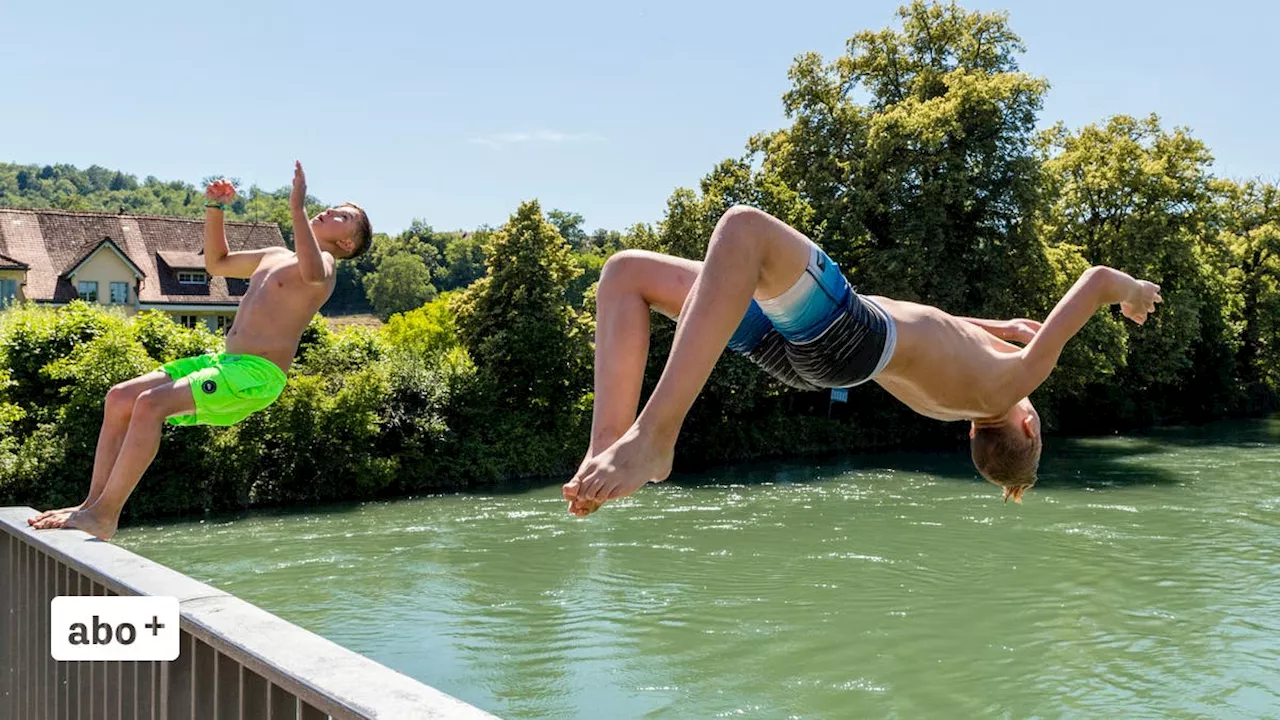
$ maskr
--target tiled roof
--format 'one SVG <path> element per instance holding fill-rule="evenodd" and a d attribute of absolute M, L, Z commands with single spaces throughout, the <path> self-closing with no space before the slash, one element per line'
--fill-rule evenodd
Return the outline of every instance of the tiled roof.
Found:
<path fill-rule="evenodd" d="M 172 269 L 177 270 L 205 270 L 205 261 L 203 253 L 176 251 L 160 250 L 156 253 L 160 259 Z"/>
<path fill-rule="evenodd" d="M 2 254 L 0 254 L 0 269 L 7 269 L 26 270 L 29 266 L 26 264 Z"/>
<path fill-rule="evenodd" d="M 25 297 L 39 301 L 67 302 L 77 297 L 76 289 L 64 275 L 108 238 L 143 274 L 139 295 L 140 303 L 224 304 L 237 302 L 247 290 L 248 281 L 211 276 L 209 284 L 180 286 L 168 258 L 172 256 L 179 263 L 187 262 L 203 249 L 203 219 L 48 210 L 21 210 L 0 208 L 0 257 L 7 257 L 27 266 Z M 227 222 L 225 227 L 229 246 L 232 251 L 284 246 L 283 238 L 275 224 Z"/>

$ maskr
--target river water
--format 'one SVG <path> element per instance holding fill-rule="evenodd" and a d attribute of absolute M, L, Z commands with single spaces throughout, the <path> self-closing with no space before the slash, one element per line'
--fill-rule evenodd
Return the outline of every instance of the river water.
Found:
<path fill-rule="evenodd" d="M 1262 420 L 1162 431 L 1147 436 L 1049 441 L 1039 484 L 1021 505 L 1001 504 L 998 489 L 979 481 L 964 454 L 902 453 L 724 468 L 650 487 L 584 520 L 567 515 L 556 486 L 480 495 L 456 495 L 124 529 L 119 544 L 227 591 L 457 697 L 505 718 L 1184 717 L 1280 717 L 1280 420 Z"/>

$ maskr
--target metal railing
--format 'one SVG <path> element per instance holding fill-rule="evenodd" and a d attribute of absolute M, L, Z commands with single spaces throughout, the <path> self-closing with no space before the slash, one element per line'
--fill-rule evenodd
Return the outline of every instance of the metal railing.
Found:
<path fill-rule="evenodd" d="M 32 508 L 0 508 L 0 718 L 7 720 L 171 720 L 261 720 L 489 718 L 493 716 L 287 622 L 251 604 L 114 545 L 97 541 L 79 531 L 33 531 L 26 524 Z M 140 595 L 177 597 L 181 614 L 180 658 L 171 662 L 57 662 L 50 655 L 50 602 L 55 596 Z"/>

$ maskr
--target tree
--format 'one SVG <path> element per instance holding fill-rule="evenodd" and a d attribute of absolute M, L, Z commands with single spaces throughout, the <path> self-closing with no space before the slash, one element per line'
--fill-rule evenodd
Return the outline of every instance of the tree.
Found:
<path fill-rule="evenodd" d="M 555 226 L 561 237 L 577 250 L 585 249 L 588 237 L 583 228 L 584 218 L 581 214 L 557 209 L 553 209 L 547 213 L 547 218 L 550 223 Z"/>
<path fill-rule="evenodd" d="M 615 230 L 608 230 L 604 228 L 598 228 L 586 239 L 586 247 L 591 251 L 607 256 L 619 250 L 623 247 L 622 233 Z"/>
<path fill-rule="evenodd" d="M 118 171 L 113 175 L 108 187 L 112 191 L 132 190 L 136 188 L 136 180 L 132 177 Z"/>
<path fill-rule="evenodd" d="M 458 346 L 456 322 L 454 314 L 450 306 L 453 300 L 451 293 L 443 293 L 434 300 L 418 308 L 391 316 L 383 330 L 389 346 L 412 353 L 421 358 L 436 356 Z"/>
<path fill-rule="evenodd" d="M 539 429 L 555 436 L 578 421 L 574 410 L 587 387 L 590 321 L 573 309 L 566 300 L 568 286 L 581 270 L 574 265 L 568 244 L 545 218 L 537 201 L 524 202 L 504 226 L 491 235 L 486 249 L 488 274 L 462 293 L 456 305 L 459 336 L 476 364 L 478 379 L 493 392 L 496 406 L 505 409 L 527 429 Z"/>
<path fill-rule="evenodd" d="M 664 249 L 658 232 L 653 226 L 646 223 L 638 223 L 629 227 L 621 236 L 621 244 L 623 248 L 646 250 L 659 252 Z"/>
<path fill-rule="evenodd" d="M 1038 160 L 1033 143 L 1035 124 L 1047 83 L 1019 71 L 1014 57 L 1024 49 L 1003 13 L 969 12 L 955 5 L 917 1 L 898 10 L 903 29 L 859 32 L 849 41 L 847 53 L 828 65 L 813 52 L 799 57 L 791 69 L 793 87 L 783 98 L 791 127 L 752 139 L 753 159 L 813 209 L 813 229 L 832 258 L 848 269 L 854 284 L 904 299 L 925 301 L 955 312 L 1003 314 L 1031 305 L 1051 281 L 1047 263 L 1030 222 L 1038 203 Z"/>
<path fill-rule="evenodd" d="M 1229 284 L 1240 300 L 1238 315 L 1241 326 L 1241 338 L 1238 365 L 1251 405 L 1266 408 L 1280 389 L 1280 311 L 1280 188 L 1273 184 L 1251 181 L 1246 183 L 1220 182 L 1218 188 L 1221 195 L 1221 241 L 1230 265 Z"/>
<path fill-rule="evenodd" d="M 1159 418 L 1222 412 L 1235 396 L 1235 357 L 1239 336 L 1229 323 L 1228 289 L 1224 282 L 1226 268 L 1214 262 L 1212 222 L 1215 203 L 1210 172 L 1212 158 L 1204 144 L 1181 129 L 1164 131 L 1157 116 L 1142 118 L 1115 116 L 1104 125 L 1090 125 L 1073 134 L 1060 125 L 1048 131 L 1042 141 L 1056 154 L 1044 163 L 1047 203 L 1042 231 L 1048 244 L 1077 247 L 1089 263 L 1113 266 L 1161 285 L 1164 303 L 1142 328 L 1126 324 L 1127 353 L 1115 382 L 1095 387 L 1080 407 L 1081 417 L 1095 417 L 1102 409 L 1123 423 L 1146 423 Z"/>
<path fill-rule="evenodd" d="M 482 230 L 474 233 L 459 233 L 450 238 L 444 248 L 442 262 L 436 269 L 434 275 L 437 285 L 443 290 L 463 289 L 484 275 L 485 267 L 485 253 L 484 248 L 490 232 Z"/>
<path fill-rule="evenodd" d="M 429 269 L 419 256 L 409 253 L 397 253 L 380 263 L 377 270 L 365 276 L 363 282 L 370 302 L 377 314 L 385 320 L 394 314 L 417 308 L 434 299 L 438 293 L 430 281 L 431 277 Z"/>

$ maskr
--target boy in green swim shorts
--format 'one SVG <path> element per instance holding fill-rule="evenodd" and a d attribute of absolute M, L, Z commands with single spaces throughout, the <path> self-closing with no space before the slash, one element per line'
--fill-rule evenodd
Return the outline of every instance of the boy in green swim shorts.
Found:
<path fill-rule="evenodd" d="M 158 450 L 163 425 L 233 425 L 272 404 L 285 388 L 288 370 L 305 327 L 334 290 L 337 258 L 350 259 L 367 251 L 372 240 L 372 228 L 364 210 L 350 203 L 330 208 L 309 219 L 305 211 L 306 183 L 301 165 L 297 162 L 290 201 L 296 252 L 281 247 L 231 252 L 224 233 L 223 212 L 236 193 L 225 179 L 210 184 L 207 189 L 204 253 L 208 273 L 250 280 L 226 340 L 226 352 L 176 360 L 152 372 L 113 387 L 107 394 L 89 493 L 82 505 L 44 512 L 28 521 L 35 529 L 78 528 L 104 540 L 114 535 L 121 510 Z"/>

